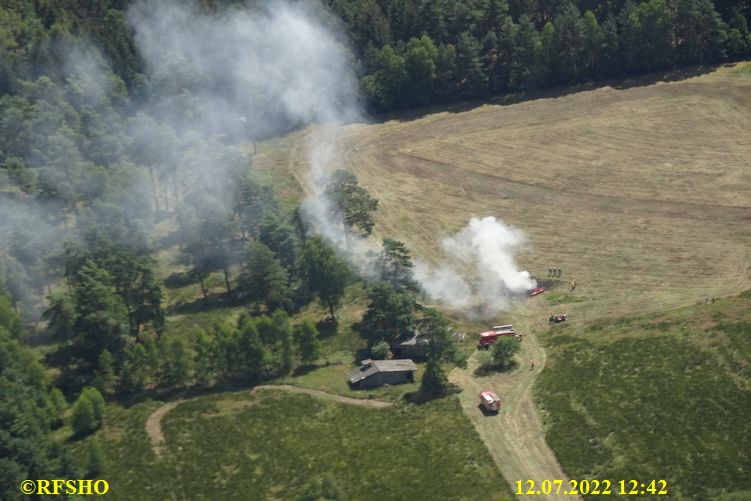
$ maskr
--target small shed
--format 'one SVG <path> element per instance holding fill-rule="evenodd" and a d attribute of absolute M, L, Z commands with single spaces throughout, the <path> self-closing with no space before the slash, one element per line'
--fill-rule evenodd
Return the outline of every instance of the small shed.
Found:
<path fill-rule="evenodd" d="M 351 372 L 348 376 L 349 384 L 354 388 L 371 388 L 381 386 L 385 384 L 400 384 L 414 381 L 414 373 L 418 370 L 412 359 L 380 360 L 376 360 L 366 359 L 361 362 L 361 367 L 356 370 Z"/>
<path fill-rule="evenodd" d="M 416 331 L 412 334 L 407 336 L 403 336 L 391 343 L 391 350 L 395 357 L 405 357 L 422 359 L 427 357 L 429 341 L 426 337 L 420 335 L 418 331 Z"/>

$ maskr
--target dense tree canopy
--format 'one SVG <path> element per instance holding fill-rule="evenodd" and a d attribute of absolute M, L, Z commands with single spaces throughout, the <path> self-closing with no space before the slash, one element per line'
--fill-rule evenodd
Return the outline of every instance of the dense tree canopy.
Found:
<path fill-rule="evenodd" d="M 380 109 L 418 105 L 442 100 L 605 77 L 614 77 L 678 65 L 699 64 L 748 55 L 751 48 L 748 26 L 751 5 L 748 1 L 710 0 L 620 0 L 604 2 L 589 0 L 472 0 L 464 2 L 449 0 L 329 0 L 324 3 L 343 20 L 357 57 L 363 62 L 362 86 L 373 108 Z M 93 40 L 100 48 L 112 71 L 109 103 L 120 104 L 129 95 L 139 96 L 150 89 L 142 60 L 123 15 L 130 2 L 107 0 L 93 4 L 79 0 L 55 5 L 45 2 L 6 2 L 0 12 L 0 95 L 21 90 L 21 82 L 47 73 L 54 80 L 60 73 L 50 71 L 51 63 L 64 57 L 66 49 L 80 40 Z M 143 149 L 139 162 L 171 180 L 170 168 L 155 162 L 160 153 Z M 71 91 L 84 98 L 90 82 L 80 78 Z M 65 135 L 49 138 L 65 148 Z M 104 155 L 113 155 L 108 148 L 99 148 Z M 56 174 L 52 169 L 42 181 Z M 64 196 L 62 185 L 56 192 Z"/>
<path fill-rule="evenodd" d="M 352 275 L 348 265 L 322 237 L 316 236 L 307 241 L 302 258 L 304 272 L 309 289 L 318 296 L 319 300 L 328 308 L 331 319 L 335 319 L 335 309 L 340 305 L 346 286 L 351 281 Z"/>
<path fill-rule="evenodd" d="M 367 339 L 370 347 L 381 341 L 391 342 L 403 336 L 412 334 L 416 325 L 416 320 L 414 315 L 415 301 L 413 294 L 405 291 L 399 291 L 387 282 L 379 282 L 370 287 L 368 293 L 369 305 L 358 328 L 363 335 Z"/>
<path fill-rule="evenodd" d="M 618 77 L 673 67 L 722 61 L 728 58 L 748 57 L 751 47 L 748 25 L 751 7 L 748 1 L 674 0 L 610 1 L 570 0 L 521 1 L 517 0 L 474 0 L 466 2 L 412 0 L 373 2 L 369 0 L 331 1 L 332 8 L 347 22 L 355 46 L 365 65 L 362 87 L 373 108 L 377 110 L 400 108 L 465 97 L 478 97 L 510 91 L 573 83 L 587 80 Z M 363 18 L 351 13 L 368 12 Z"/>
<path fill-rule="evenodd" d="M 20 339 L 23 335 L 17 315 L 13 312 L 10 302 L 4 293 L 0 291 L 0 451 L 0 496 L 4 499 L 15 499 L 18 495 L 18 486 L 22 480 L 33 478 L 76 478 L 76 468 L 65 450 L 50 439 L 50 431 L 61 423 L 65 402 L 58 390 L 51 390 L 43 369 L 30 349 L 23 346 Z"/>

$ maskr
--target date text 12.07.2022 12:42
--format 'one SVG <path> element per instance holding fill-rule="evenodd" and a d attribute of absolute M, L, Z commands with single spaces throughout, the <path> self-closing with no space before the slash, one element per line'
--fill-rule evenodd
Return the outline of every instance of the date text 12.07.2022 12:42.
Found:
<path fill-rule="evenodd" d="M 539 482 L 528 480 L 524 481 L 520 480 L 516 481 L 516 495 L 547 495 L 552 494 L 561 495 L 643 495 L 647 494 L 656 495 L 668 495 L 667 480 L 653 480 L 646 482 L 642 482 L 635 480 L 622 480 L 615 482 L 606 479 L 602 480 L 572 480 L 564 481 L 559 479 L 551 480 L 546 479 Z"/>

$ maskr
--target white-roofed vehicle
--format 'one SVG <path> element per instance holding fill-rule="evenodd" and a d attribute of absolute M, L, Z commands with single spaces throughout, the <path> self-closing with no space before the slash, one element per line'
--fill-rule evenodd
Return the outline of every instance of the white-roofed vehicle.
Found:
<path fill-rule="evenodd" d="M 500 399 L 493 391 L 485 390 L 480 393 L 480 405 L 482 409 L 489 413 L 497 413 L 500 409 Z"/>

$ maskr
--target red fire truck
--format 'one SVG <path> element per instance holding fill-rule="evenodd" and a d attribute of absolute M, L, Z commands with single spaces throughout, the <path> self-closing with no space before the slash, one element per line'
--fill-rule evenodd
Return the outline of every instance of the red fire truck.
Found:
<path fill-rule="evenodd" d="M 493 413 L 500 411 L 500 399 L 493 391 L 485 390 L 480 393 L 480 405 L 486 412 Z"/>
<path fill-rule="evenodd" d="M 495 344 L 498 338 L 504 336 L 512 336 L 519 340 L 520 338 L 511 324 L 503 325 L 493 326 L 491 331 L 481 332 L 478 344 L 478 348 L 483 349 L 488 349 L 490 345 Z"/>

